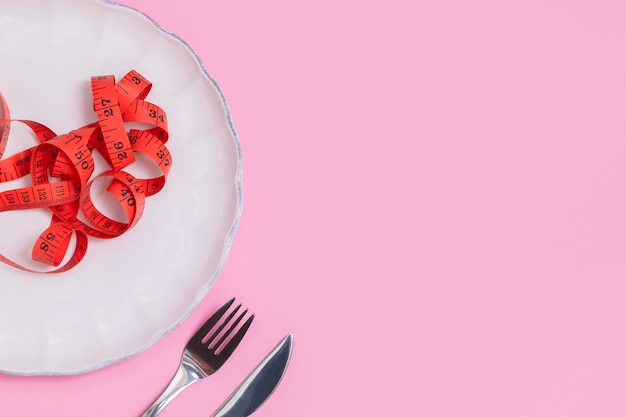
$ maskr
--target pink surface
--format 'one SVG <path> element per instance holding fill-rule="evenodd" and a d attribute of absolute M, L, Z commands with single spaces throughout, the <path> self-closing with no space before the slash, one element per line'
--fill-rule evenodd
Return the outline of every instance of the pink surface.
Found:
<path fill-rule="evenodd" d="M 215 288 L 181 326 L 139 356 L 88 374 L 68 377 L 21 377 L 0 375 L 0 408 L 2 415 L 23 417 L 138 416 L 170 380 L 186 340 L 206 316 L 234 294 L 258 315 L 252 330 L 228 367 L 213 377 L 192 386 L 170 405 L 162 416 L 207 416 L 284 334 L 294 332 L 295 347 L 290 370 L 274 395 L 255 416 L 403 415 L 436 417 L 463 416 L 626 416 L 626 340 L 623 331 L 626 314 L 626 94 L 626 3 L 619 1 L 369 1 L 264 2 L 125 0 L 186 40 L 199 55 L 226 95 L 242 145 L 244 160 L 244 210 L 228 262 Z"/>

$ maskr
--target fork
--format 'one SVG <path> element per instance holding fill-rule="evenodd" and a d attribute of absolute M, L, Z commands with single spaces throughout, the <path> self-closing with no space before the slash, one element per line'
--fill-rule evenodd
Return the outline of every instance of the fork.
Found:
<path fill-rule="evenodd" d="M 209 318 L 191 338 L 185 347 L 178 370 L 165 390 L 145 412 L 141 417 L 155 417 L 185 388 L 191 384 L 216 372 L 226 361 L 231 355 L 239 344 L 250 326 L 254 317 L 252 313 L 239 329 L 224 346 L 224 343 L 247 313 L 247 309 L 237 316 L 228 329 L 222 334 L 222 332 L 241 308 L 241 303 L 230 313 L 219 326 L 216 326 L 236 299 L 232 298 Z"/>

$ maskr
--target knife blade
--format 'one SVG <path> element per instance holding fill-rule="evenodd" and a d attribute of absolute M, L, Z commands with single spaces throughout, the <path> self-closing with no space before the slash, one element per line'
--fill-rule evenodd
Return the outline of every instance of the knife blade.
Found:
<path fill-rule="evenodd" d="M 293 344 L 293 335 L 289 334 L 276 345 L 276 346 L 244 381 L 217 410 L 211 417 L 247 417 L 260 407 L 265 401 L 274 391 L 282 379 L 286 371 L 291 355 Z"/>

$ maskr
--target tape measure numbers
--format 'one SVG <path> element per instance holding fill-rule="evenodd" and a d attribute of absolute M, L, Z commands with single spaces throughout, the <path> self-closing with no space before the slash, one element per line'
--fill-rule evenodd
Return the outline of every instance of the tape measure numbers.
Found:
<path fill-rule="evenodd" d="M 172 164 L 172 157 L 165 144 L 169 138 L 166 113 L 158 106 L 145 100 L 152 87 L 152 83 L 132 69 L 117 84 L 113 75 L 93 76 L 91 80 L 93 107 L 97 121 L 64 134 L 58 135 L 46 126 L 35 121 L 10 118 L 7 103 L 0 93 L 0 182 L 9 182 L 29 175 L 32 185 L 0 192 L 0 211 L 45 208 L 52 212 L 50 224 L 37 238 L 32 249 L 32 259 L 59 268 L 48 271 L 41 271 L 26 267 L 0 254 L 0 261 L 20 270 L 39 273 L 57 273 L 66 271 L 77 265 L 86 255 L 89 235 L 98 238 L 115 238 L 128 231 L 141 219 L 145 206 L 145 199 L 163 189 Z M 110 180 L 107 190 L 117 201 L 126 215 L 127 221 L 121 222 L 108 217 L 95 206 L 91 193 L 94 181 Z M 2 160 L 10 134 L 11 122 L 19 122 L 28 126 L 40 143 Z M 137 178 L 123 170 L 136 161 L 136 152 L 146 155 L 161 170 L 161 175 L 153 178 Z M 98 152 L 110 167 L 96 176 L 93 152 Z M 66 256 L 73 233 L 76 237 L 74 251 L 65 264 L 58 267 Z M 148 125 L 146 129 L 126 129 L 125 122 L 140 122 Z"/>

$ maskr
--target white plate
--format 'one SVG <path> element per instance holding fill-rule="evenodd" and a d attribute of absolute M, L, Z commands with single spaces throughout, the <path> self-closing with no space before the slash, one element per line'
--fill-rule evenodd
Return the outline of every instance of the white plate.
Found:
<path fill-rule="evenodd" d="M 210 288 L 222 269 L 241 211 L 241 157 L 240 148 L 223 95 L 190 47 L 143 14 L 128 7 L 96 0 L 0 0 L 0 89 L 8 104 L 11 117 L 37 120 L 60 134 L 96 120 L 90 101 L 90 76 L 113 74 L 117 80 L 133 68 L 154 83 L 147 100 L 159 105 L 167 112 L 170 131 L 168 146 L 173 157 L 172 171 L 164 189 L 158 194 L 147 199 L 144 215 L 135 228 L 118 238 L 108 240 L 90 239 L 86 258 L 75 268 L 62 274 L 37 274 L 21 272 L 0 263 L 0 371 L 15 374 L 74 374 L 90 371 L 129 357 L 145 349 L 185 319 Z M 44 269 L 29 260 L 31 245 L 50 219 L 46 209 L 0 213 L 0 253 L 27 266 Z M 35 140 L 14 123 L 5 157 L 36 144 Z M 2 189 L 15 188 L 15 184 L 2 184 Z"/>

